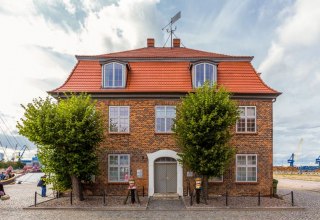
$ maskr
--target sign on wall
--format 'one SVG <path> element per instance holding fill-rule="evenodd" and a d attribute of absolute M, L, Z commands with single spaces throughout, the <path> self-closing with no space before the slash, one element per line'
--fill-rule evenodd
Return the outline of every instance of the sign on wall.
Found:
<path fill-rule="evenodd" d="M 137 169 L 137 178 L 142 178 L 143 177 L 143 173 L 142 169 Z"/>

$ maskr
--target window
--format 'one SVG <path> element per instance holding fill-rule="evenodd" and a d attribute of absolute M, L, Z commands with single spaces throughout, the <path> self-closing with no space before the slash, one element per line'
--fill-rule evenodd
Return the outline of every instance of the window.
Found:
<path fill-rule="evenodd" d="M 203 85 L 205 81 L 209 81 L 212 86 L 215 81 L 216 83 L 216 66 L 212 64 L 206 63 L 201 63 L 194 66 L 194 87 L 197 88 L 203 86 Z"/>
<path fill-rule="evenodd" d="M 106 88 L 121 88 L 125 86 L 125 65 L 119 63 L 111 62 L 113 63 L 105 64 L 103 67 L 103 87 Z"/>
<path fill-rule="evenodd" d="M 240 113 L 240 118 L 237 122 L 236 127 L 236 131 L 239 132 L 256 132 L 256 107 L 254 106 L 241 106 L 239 107 Z"/>
<path fill-rule="evenodd" d="M 239 182 L 257 182 L 257 155 L 253 154 L 239 154 L 237 155 L 236 156 L 236 181 Z"/>
<path fill-rule="evenodd" d="M 223 182 L 223 175 L 219 176 L 209 177 L 208 182 Z"/>
<path fill-rule="evenodd" d="M 109 182 L 127 182 L 130 172 L 130 158 L 128 154 L 110 154 L 108 157 L 108 178 Z"/>
<path fill-rule="evenodd" d="M 109 132 L 114 133 L 129 133 L 129 107 L 127 106 L 110 106 L 109 109 Z"/>
<path fill-rule="evenodd" d="M 175 106 L 157 106 L 156 109 L 156 132 L 172 132 L 173 120 L 175 119 L 176 115 L 176 110 Z"/>

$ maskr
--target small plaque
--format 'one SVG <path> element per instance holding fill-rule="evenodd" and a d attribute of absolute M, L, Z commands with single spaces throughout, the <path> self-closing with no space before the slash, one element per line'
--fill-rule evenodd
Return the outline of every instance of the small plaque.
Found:
<path fill-rule="evenodd" d="M 187 171 L 187 177 L 193 177 L 193 172 L 191 171 Z"/>
<path fill-rule="evenodd" d="M 143 173 L 142 169 L 137 169 L 137 178 L 142 178 L 143 177 Z"/>

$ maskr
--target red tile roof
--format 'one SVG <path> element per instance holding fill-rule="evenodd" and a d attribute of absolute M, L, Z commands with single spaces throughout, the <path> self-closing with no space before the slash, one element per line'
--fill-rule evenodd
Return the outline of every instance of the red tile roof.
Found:
<path fill-rule="evenodd" d="M 50 92 L 52 94 L 60 92 L 77 92 L 100 93 L 145 92 L 189 92 L 193 90 L 192 85 L 192 80 L 190 68 L 190 61 L 180 60 L 171 61 L 167 59 L 161 60 L 128 60 L 130 67 L 128 73 L 127 86 L 123 89 L 108 89 L 102 88 L 102 75 L 100 61 L 104 58 L 110 59 L 133 58 L 172 58 L 176 59 L 181 58 L 232 58 L 224 61 L 222 60 L 218 62 L 217 79 L 219 85 L 224 85 L 230 92 L 240 94 L 267 94 L 278 95 L 281 94 L 266 85 L 255 71 L 250 62 L 253 57 L 237 57 L 240 58 L 245 58 L 246 60 L 237 61 L 235 56 L 231 56 L 200 51 L 184 48 L 145 48 L 141 49 L 95 56 L 85 56 L 77 57 L 79 61 L 66 81 L 62 86 Z"/>
<path fill-rule="evenodd" d="M 165 48 L 161 47 L 147 47 L 143 48 L 125 51 L 106 54 L 91 56 L 77 56 L 77 58 L 89 57 L 94 58 L 146 58 L 146 59 L 150 58 L 154 59 L 155 58 L 216 58 L 237 59 L 241 58 L 248 59 L 252 60 L 253 56 L 233 56 L 215 53 L 192 49 L 181 47 L 170 48 L 166 47 Z"/>

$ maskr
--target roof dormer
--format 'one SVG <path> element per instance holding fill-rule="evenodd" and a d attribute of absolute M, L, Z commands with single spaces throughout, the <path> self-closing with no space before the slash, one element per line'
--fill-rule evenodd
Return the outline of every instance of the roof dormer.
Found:
<path fill-rule="evenodd" d="M 120 62 L 114 62 L 109 62 L 102 65 L 102 88 L 125 88 L 127 76 L 127 69 L 125 64 Z"/>
<path fill-rule="evenodd" d="M 211 61 L 199 61 L 192 63 L 190 67 L 192 72 L 192 82 L 193 88 L 198 88 L 204 85 L 205 82 L 208 81 L 210 82 L 210 85 L 212 85 L 217 82 L 217 64 Z"/>

